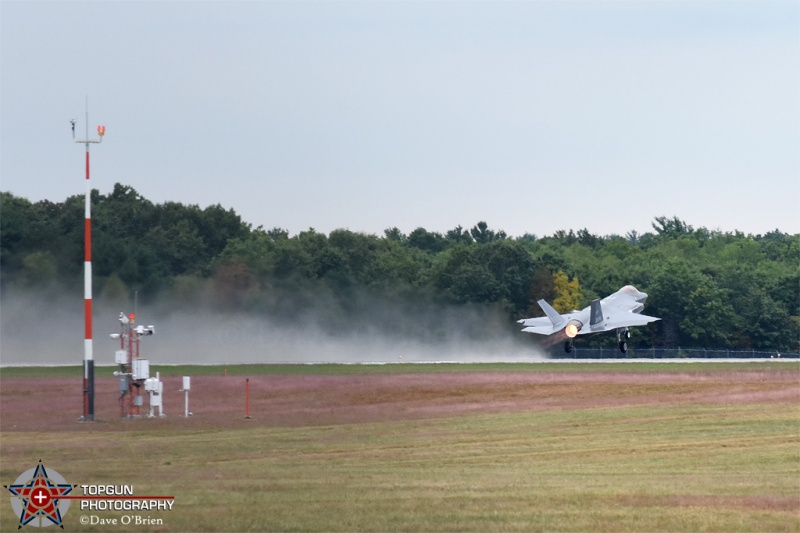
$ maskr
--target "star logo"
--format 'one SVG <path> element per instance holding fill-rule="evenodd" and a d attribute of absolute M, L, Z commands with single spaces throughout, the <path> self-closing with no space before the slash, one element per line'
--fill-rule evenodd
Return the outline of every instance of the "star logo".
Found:
<path fill-rule="evenodd" d="M 18 477 L 14 484 L 5 486 L 11 494 L 11 504 L 19 518 L 19 529 L 26 524 L 35 527 L 47 527 L 51 525 L 58 525 L 63 529 L 62 518 L 66 513 L 71 499 L 61 499 L 66 496 L 78 485 L 67 484 L 62 476 L 54 470 L 47 471 L 40 460 L 37 466 L 25 472 Z"/>

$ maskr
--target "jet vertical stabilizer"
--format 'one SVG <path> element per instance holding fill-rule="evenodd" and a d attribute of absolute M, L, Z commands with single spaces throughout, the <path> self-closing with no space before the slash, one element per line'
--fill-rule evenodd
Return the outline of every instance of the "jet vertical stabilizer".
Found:
<path fill-rule="evenodd" d="M 603 321 L 603 314 L 602 307 L 600 299 L 597 299 L 593 301 L 592 300 L 591 305 L 590 326 L 595 326 Z"/>
<path fill-rule="evenodd" d="M 566 325 L 567 324 L 567 320 L 548 304 L 544 299 L 541 299 L 537 302 L 540 307 L 545 313 L 553 325 L 554 331 Z"/>

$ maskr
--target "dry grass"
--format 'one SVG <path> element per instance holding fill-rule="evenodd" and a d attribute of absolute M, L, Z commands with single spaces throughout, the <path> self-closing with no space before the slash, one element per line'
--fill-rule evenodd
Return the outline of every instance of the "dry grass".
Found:
<path fill-rule="evenodd" d="M 137 494 L 170 494 L 176 497 L 174 512 L 148 514 L 165 520 L 163 525 L 136 527 L 144 531 L 800 531 L 800 373 L 795 365 L 770 369 L 699 372 L 532 372 L 323 376 L 252 376 L 254 420 L 245 421 L 238 378 L 207 377 L 221 383 L 210 400 L 193 395 L 194 419 L 131 420 L 20 429 L 21 417 L 9 411 L 20 391 L 15 380 L 0 379 L 0 474 L 5 485 L 41 459 L 73 483 L 133 484 Z M 73 507 L 65 518 L 65 530 L 94 530 L 77 522 L 83 513 Z M 16 522 L 8 505 L 0 514 L 0 531 L 16 530 Z M 36 394 L 28 393 L 27 402 L 34 408 Z M 114 512 L 97 516 L 120 517 Z"/>

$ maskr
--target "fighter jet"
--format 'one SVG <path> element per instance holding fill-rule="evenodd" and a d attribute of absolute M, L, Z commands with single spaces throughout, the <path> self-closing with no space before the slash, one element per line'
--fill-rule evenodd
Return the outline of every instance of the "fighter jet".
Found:
<path fill-rule="evenodd" d="M 564 346 L 565 352 L 570 353 L 574 349 L 573 341 L 576 336 L 616 330 L 619 349 L 624 354 L 627 350 L 627 341 L 630 337 L 629 327 L 642 325 L 659 320 L 659 318 L 638 314 L 643 309 L 647 294 L 639 291 L 630 284 L 605 298 L 592 301 L 591 305 L 581 310 L 561 315 L 543 299 L 537 302 L 547 316 L 546 317 L 522 319 L 517 322 L 525 326 L 521 331 L 546 335 L 563 332 L 566 337 Z"/>

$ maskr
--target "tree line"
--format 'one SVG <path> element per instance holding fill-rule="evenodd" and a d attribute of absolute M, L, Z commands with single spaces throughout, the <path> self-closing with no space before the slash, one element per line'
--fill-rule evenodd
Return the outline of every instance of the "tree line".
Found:
<path fill-rule="evenodd" d="M 102 298 L 127 299 L 134 290 L 160 299 L 167 306 L 190 306 L 226 312 L 246 312 L 280 321 L 312 320 L 331 331 L 390 326 L 396 313 L 411 313 L 432 325 L 440 311 L 453 306 L 502 317 L 511 335 L 517 328 L 515 320 L 542 314 L 535 302 L 542 297 L 562 312 L 581 308 L 629 283 L 650 295 L 644 312 L 663 319 L 633 331 L 633 346 L 670 346 L 797 351 L 800 326 L 800 236 L 775 231 L 759 236 L 694 228 L 678 218 L 658 217 L 652 222 L 652 233 L 598 236 L 585 229 L 564 231 L 541 237 L 529 234 L 513 238 L 481 221 L 469 228 L 458 226 L 444 233 L 418 228 L 406 234 L 394 227 L 377 236 L 338 228 L 326 235 L 311 228 L 294 235 L 280 228 L 254 228 L 232 210 L 216 205 L 204 208 L 173 202 L 154 204 L 128 186 L 117 184 L 108 196 L 92 190 L 92 248 L 95 294 Z M 0 286 L 3 290 L 77 291 L 82 289 L 84 196 L 77 195 L 60 202 L 34 202 L 3 191 L 0 195 Z M 398 331 L 397 335 L 436 335 L 434 327 Z M 586 344 L 613 344 L 613 336 L 598 336 Z"/>

